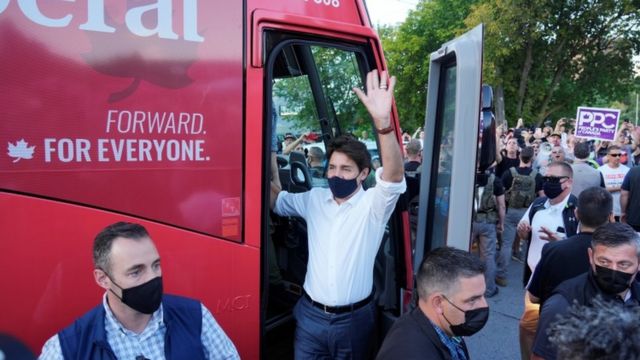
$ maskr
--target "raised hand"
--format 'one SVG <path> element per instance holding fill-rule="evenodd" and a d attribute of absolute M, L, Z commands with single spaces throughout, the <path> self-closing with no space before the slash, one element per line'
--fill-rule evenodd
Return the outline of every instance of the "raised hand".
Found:
<path fill-rule="evenodd" d="M 353 90 L 361 101 L 365 106 L 373 119 L 377 129 L 384 129 L 390 126 L 391 122 L 391 109 L 393 93 L 396 81 L 395 77 L 389 78 L 387 71 L 382 71 L 379 75 L 377 70 L 373 70 L 367 74 L 366 81 L 366 93 L 358 88 L 353 88 Z"/>

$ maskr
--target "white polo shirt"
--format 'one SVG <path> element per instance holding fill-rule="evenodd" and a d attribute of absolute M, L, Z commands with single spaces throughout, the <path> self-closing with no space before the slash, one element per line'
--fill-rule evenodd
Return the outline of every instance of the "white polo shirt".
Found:
<path fill-rule="evenodd" d="M 527 263 L 532 272 L 534 271 L 541 257 L 541 253 L 543 246 L 549 241 L 540 239 L 540 235 L 543 234 L 539 229 L 543 226 L 552 231 L 556 232 L 561 236 L 561 240 L 566 238 L 566 233 L 558 233 L 556 230 L 560 227 L 564 227 L 562 213 L 570 197 L 570 193 L 559 204 L 551 205 L 548 199 L 544 204 L 544 209 L 541 209 L 536 212 L 532 220 L 531 229 L 531 240 L 527 259 Z M 529 214 L 531 207 L 530 206 L 521 219 L 519 223 L 523 222 L 529 224 Z"/>
<path fill-rule="evenodd" d="M 398 183 L 392 183 L 382 180 L 381 176 L 383 169 L 379 168 L 376 173 L 376 186 L 365 191 L 361 188 L 348 200 L 339 205 L 333 198 L 331 191 L 326 188 L 314 188 L 307 192 L 294 194 L 283 191 L 278 196 L 274 210 L 280 216 L 300 216 L 306 220 L 309 246 L 309 257 L 304 288 L 313 300 L 329 306 L 339 306 L 351 304 L 364 299 L 371 293 L 373 285 L 373 270 L 375 258 L 384 233 L 386 224 L 389 219 L 399 197 L 406 189 L 405 179 Z"/>

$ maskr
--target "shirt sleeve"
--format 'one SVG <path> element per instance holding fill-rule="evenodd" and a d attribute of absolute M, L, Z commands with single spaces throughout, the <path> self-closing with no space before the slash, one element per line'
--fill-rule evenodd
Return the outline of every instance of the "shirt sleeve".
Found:
<path fill-rule="evenodd" d="M 57 334 L 49 339 L 44 345 L 41 353 L 38 359 L 41 360 L 56 360 L 63 359 L 62 349 Z"/>
<path fill-rule="evenodd" d="M 558 316 L 566 313 L 570 305 L 562 295 L 556 294 L 549 298 L 544 304 L 541 310 L 540 316 L 532 350 L 535 355 L 542 357 L 546 360 L 555 360 L 557 355 L 557 350 L 551 342 L 547 333 L 552 325 L 557 321 Z"/>
<path fill-rule="evenodd" d="M 631 171 L 628 171 L 623 180 L 623 182 L 621 186 L 621 189 L 626 191 L 630 191 L 631 175 L 630 177 Z"/>
<path fill-rule="evenodd" d="M 381 166 L 375 173 L 376 181 L 376 186 L 367 190 L 367 192 L 371 192 L 372 199 L 372 205 L 371 210 L 375 217 L 385 223 L 390 216 L 400 195 L 406 191 L 406 182 L 403 176 L 402 182 L 387 182 L 382 179 L 383 169 Z"/>
<path fill-rule="evenodd" d="M 307 205 L 312 190 L 302 193 L 290 193 L 286 191 L 281 191 L 278 195 L 274 209 L 275 213 L 281 216 L 294 216 L 305 217 Z"/>
<path fill-rule="evenodd" d="M 536 196 L 538 192 L 542 190 L 543 186 L 542 175 L 539 173 L 537 173 L 535 177 L 536 189 L 535 187 Z"/>
<path fill-rule="evenodd" d="M 234 345 L 216 321 L 208 309 L 203 304 L 201 305 L 202 313 L 202 326 L 201 339 L 204 349 L 206 359 L 240 359 L 239 355 Z"/>

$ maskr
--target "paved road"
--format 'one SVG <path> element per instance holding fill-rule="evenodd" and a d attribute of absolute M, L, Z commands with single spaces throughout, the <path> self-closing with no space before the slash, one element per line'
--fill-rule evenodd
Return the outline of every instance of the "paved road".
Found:
<path fill-rule="evenodd" d="M 487 325 L 477 334 L 465 339 L 469 349 L 470 355 L 473 360 L 516 360 L 520 358 L 518 334 L 518 322 L 524 307 L 523 303 L 524 293 L 522 281 L 523 264 L 512 260 L 509 269 L 508 286 L 500 289 L 499 294 L 489 299 L 490 315 Z"/>

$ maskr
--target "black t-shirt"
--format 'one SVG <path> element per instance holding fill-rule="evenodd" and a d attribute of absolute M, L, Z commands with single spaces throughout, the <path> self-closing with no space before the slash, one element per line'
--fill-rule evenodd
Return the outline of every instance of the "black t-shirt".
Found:
<path fill-rule="evenodd" d="M 531 294 L 539 298 L 541 303 L 547 300 L 555 288 L 564 281 L 586 272 L 590 270 L 590 265 L 587 250 L 590 246 L 592 238 L 592 233 L 583 232 L 570 237 L 564 240 L 549 243 L 545 244 L 542 250 L 540 260 L 537 265 L 531 279 L 528 290 Z"/>
<path fill-rule="evenodd" d="M 497 177 L 502 177 L 503 173 L 512 167 L 518 167 L 518 166 L 520 162 L 519 157 L 519 152 L 516 158 L 511 158 L 507 157 L 506 152 L 501 153 L 502 157 L 502 161 L 497 165 L 496 170 L 495 172 Z"/>
<path fill-rule="evenodd" d="M 625 177 L 621 186 L 622 190 L 629 191 L 628 205 L 627 209 L 622 209 L 622 211 L 626 213 L 627 223 L 633 226 L 637 229 L 640 225 L 640 165 L 638 165 L 629 170 Z"/>
<path fill-rule="evenodd" d="M 500 178 L 497 176 L 494 177 L 493 190 L 493 194 L 496 196 L 504 195 L 505 193 L 505 189 Z M 478 186 L 482 187 L 486 186 L 487 183 L 490 176 L 488 175 L 486 176 L 478 176 L 476 177 Z"/>
<path fill-rule="evenodd" d="M 513 181 L 513 177 L 510 170 L 504 172 L 501 179 L 505 190 L 506 191 L 510 189 L 512 185 Z M 535 190 L 536 194 L 542 190 L 542 175 L 538 172 L 535 178 L 536 185 Z M 529 175 L 532 171 L 532 167 L 516 167 L 516 172 L 521 175 Z"/>

